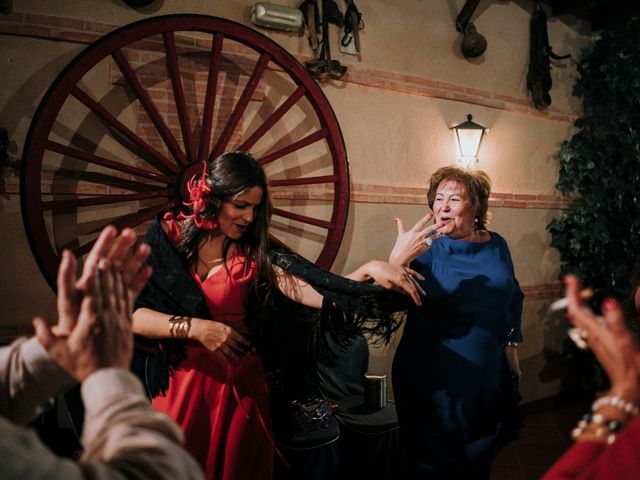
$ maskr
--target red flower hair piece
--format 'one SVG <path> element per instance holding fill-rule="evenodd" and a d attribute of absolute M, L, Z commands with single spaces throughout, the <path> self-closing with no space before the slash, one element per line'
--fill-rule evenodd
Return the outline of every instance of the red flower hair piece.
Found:
<path fill-rule="evenodd" d="M 193 219 L 194 223 L 200 228 L 207 230 L 213 230 L 218 227 L 218 223 L 215 219 L 207 218 L 201 213 L 205 211 L 207 204 L 207 198 L 212 190 L 207 181 L 209 176 L 206 170 L 206 162 L 203 162 L 203 172 L 198 180 L 195 173 L 187 182 L 187 189 L 189 193 L 189 201 L 182 203 L 194 212 L 190 215 L 180 214 L 181 218 Z"/>

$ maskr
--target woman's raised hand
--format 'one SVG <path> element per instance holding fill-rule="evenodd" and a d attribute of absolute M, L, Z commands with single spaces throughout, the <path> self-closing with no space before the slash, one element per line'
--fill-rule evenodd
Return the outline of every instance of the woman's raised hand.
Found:
<path fill-rule="evenodd" d="M 389 257 L 389 262 L 393 264 L 407 265 L 429 248 L 433 240 L 439 236 L 437 229 L 444 226 L 444 222 L 428 225 L 434 216 L 429 212 L 410 229 L 406 231 L 403 222 L 399 217 L 395 219 L 398 231 L 397 239 Z"/>
<path fill-rule="evenodd" d="M 197 340 L 211 351 L 216 351 L 223 355 L 230 360 L 237 360 L 254 352 L 253 347 L 248 339 L 240 332 L 236 329 L 224 323 L 208 320 L 194 318 L 192 321 L 192 329 L 191 334 L 192 338 Z"/>
<path fill-rule="evenodd" d="M 582 335 L 606 372 L 611 382 L 611 394 L 620 396 L 626 400 L 637 405 L 640 401 L 640 351 L 637 340 L 626 326 L 620 305 L 612 299 L 606 299 L 602 304 L 603 317 L 596 316 L 588 307 L 584 305 L 580 296 L 580 281 L 575 277 L 568 274 L 565 278 L 566 296 L 570 302 L 567 312 L 568 320 L 583 331 Z"/>

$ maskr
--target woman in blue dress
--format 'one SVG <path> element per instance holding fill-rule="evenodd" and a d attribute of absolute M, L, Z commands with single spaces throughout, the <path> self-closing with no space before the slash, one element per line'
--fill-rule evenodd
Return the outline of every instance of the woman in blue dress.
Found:
<path fill-rule="evenodd" d="M 489 479 L 493 459 L 500 448 L 515 437 L 523 421 L 519 408 L 517 348 L 522 339 L 520 326 L 523 296 L 515 276 L 509 249 L 501 236 L 485 229 L 491 183 L 484 172 L 463 170 L 456 167 L 444 167 L 435 172 L 430 179 L 428 202 L 432 212 L 407 232 L 398 219 L 398 239 L 389 260 L 396 263 L 408 264 L 426 278 L 421 284 L 426 293 L 423 305 L 409 310 L 406 325 L 393 362 L 393 386 L 403 442 L 408 458 L 408 477 L 418 479 Z M 427 226 L 434 214 L 436 224 Z"/>

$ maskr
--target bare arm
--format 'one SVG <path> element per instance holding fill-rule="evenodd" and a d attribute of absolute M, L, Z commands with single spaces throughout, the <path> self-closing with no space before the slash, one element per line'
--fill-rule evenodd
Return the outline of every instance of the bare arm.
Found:
<path fill-rule="evenodd" d="M 138 308 L 133 315 L 133 329 L 134 333 L 151 338 L 179 338 L 198 341 L 211 351 L 218 351 L 227 358 L 236 359 L 252 352 L 251 344 L 243 334 L 236 329 L 224 323 L 206 319 L 186 317 L 177 317 L 147 308 Z"/>
<path fill-rule="evenodd" d="M 420 296 L 425 294 L 414 279 L 424 279 L 420 274 L 409 268 L 401 265 L 393 265 L 386 262 L 374 260 L 366 263 L 344 277 L 356 281 L 366 281 L 373 280 L 385 288 L 403 292 L 411 296 L 417 305 L 421 304 Z M 295 301 L 312 308 L 321 308 L 323 299 L 322 295 L 303 279 L 287 272 L 276 266 L 274 267 L 279 288 L 286 296 Z"/>

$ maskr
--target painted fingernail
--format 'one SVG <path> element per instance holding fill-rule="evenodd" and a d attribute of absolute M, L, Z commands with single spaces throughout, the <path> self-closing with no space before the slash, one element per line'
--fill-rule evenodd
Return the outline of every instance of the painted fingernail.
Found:
<path fill-rule="evenodd" d="M 611 298 L 606 298 L 603 302 L 602 306 L 603 310 L 610 311 L 615 309 L 618 307 L 618 303 L 615 299 Z"/>

